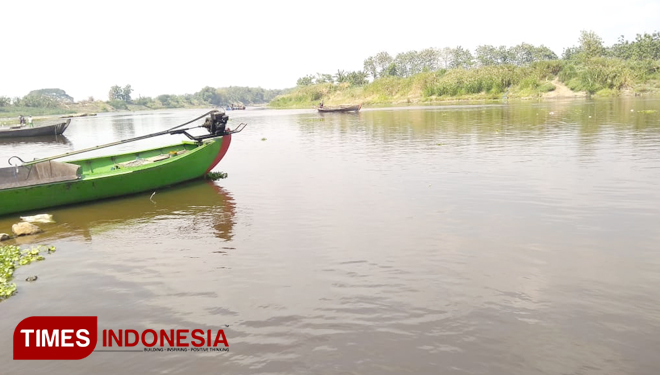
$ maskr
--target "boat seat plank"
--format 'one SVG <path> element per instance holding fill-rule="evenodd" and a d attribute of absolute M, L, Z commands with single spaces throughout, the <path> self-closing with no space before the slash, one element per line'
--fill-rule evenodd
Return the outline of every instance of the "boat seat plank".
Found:
<path fill-rule="evenodd" d="M 136 167 L 151 163 L 162 161 L 168 159 L 173 156 L 179 155 L 185 152 L 187 150 L 183 150 L 175 153 L 169 154 L 162 154 L 142 159 L 142 158 L 120 163 L 117 163 L 117 167 L 121 168 L 125 168 Z"/>

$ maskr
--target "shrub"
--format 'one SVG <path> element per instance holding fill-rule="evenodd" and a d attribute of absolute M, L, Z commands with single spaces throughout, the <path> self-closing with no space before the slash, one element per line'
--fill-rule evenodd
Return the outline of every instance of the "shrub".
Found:
<path fill-rule="evenodd" d="M 127 103 L 121 100 L 111 100 L 107 102 L 109 105 L 115 109 L 120 110 L 128 110 Z"/>

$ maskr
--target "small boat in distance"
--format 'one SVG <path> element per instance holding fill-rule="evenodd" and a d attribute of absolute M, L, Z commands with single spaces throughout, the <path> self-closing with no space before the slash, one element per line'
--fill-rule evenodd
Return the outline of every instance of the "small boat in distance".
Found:
<path fill-rule="evenodd" d="M 62 118 L 67 118 L 82 117 L 95 116 L 98 114 L 94 113 L 79 113 L 81 114 L 65 115 L 59 117 Z"/>
<path fill-rule="evenodd" d="M 226 110 L 244 110 L 246 109 L 245 105 L 241 104 L 231 104 L 231 105 L 226 107 Z"/>
<path fill-rule="evenodd" d="M 24 213 L 45 208 L 79 203 L 149 191 L 202 177 L 218 164 L 229 148 L 232 134 L 240 132 L 246 125 L 241 123 L 234 131 L 226 128 L 228 117 L 221 111 L 211 111 L 203 125 L 184 129 L 174 130 L 190 122 L 165 131 L 47 158 L 26 162 L 15 156 L 9 159 L 11 167 L 0 168 L 0 216 L 13 213 Z M 165 134 L 183 134 L 192 140 L 168 146 L 139 151 L 63 162 L 53 160 L 75 154 Z M 200 136 L 189 135 L 186 130 L 200 127 L 206 128 L 210 134 Z M 12 159 L 20 160 L 20 164 L 12 164 Z"/>
<path fill-rule="evenodd" d="M 361 104 L 357 105 L 353 105 L 349 106 L 344 105 L 336 107 L 327 107 L 325 106 L 317 108 L 319 113 L 336 112 L 355 112 L 357 113 L 361 108 Z"/>
<path fill-rule="evenodd" d="M 0 128 L 0 138 L 28 137 L 54 135 L 61 135 L 66 130 L 72 119 L 68 119 L 64 122 L 55 124 L 33 127 L 22 125 L 17 125 L 6 128 Z"/>

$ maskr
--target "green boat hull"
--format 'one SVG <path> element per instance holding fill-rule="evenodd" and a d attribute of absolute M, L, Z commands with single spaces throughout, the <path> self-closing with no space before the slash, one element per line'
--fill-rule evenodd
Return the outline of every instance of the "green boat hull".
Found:
<path fill-rule="evenodd" d="M 202 177 L 214 167 L 226 153 L 231 141 L 231 134 L 223 137 L 205 141 L 201 144 L 186 141 L 180 144 L 136 152 L 65 162 L 80 166 L 80 178 L 73 180 L 0 189 L 0 216 L 15 213 L 24 213 L 35 210 L 134 194 L 149 191 Z M 135 161 L 143 161 L 156 158 L 156 161 L 140 164 Z"/>

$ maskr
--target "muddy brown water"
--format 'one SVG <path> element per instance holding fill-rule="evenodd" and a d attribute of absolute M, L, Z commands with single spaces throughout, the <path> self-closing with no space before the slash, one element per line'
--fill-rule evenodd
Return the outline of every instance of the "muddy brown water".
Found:
<path fill-rule="evenodd" d="M 54 214 L 55 224 L 42 224 L 44 234 L 19 239 L 19 244 L 55 244 L 57 252 L 16 272 L 18 294 L 0 304 L 0 374 L 228 373 L 236 374 L 658 374 L 660 368 L 660 100 L 635 98 L 362 109 L 359 114 L 319 114 L 312 110 L 249 110 L 228 112 L 231 126 L 247 121 L 249 128 L 236 136 L 226 157 L 215 170 L 228 173 L 228 179 L 197 182 L 125 198 L 35 212 Z M 12 334 L 17 324 L 27 316 L 98 315 L 99 329 L 225 329 L 230 351 L 221 353 L 96 352 L 82 361 L 12 361 Z M 201 110 L 112 114 L 74 119 L 64 138 L 0 142 L 0 163 L 15 155 L 31 159 L 167 129 L 202 114 Z M 170 135 L 95 152 L 111 153 L 179 142 Z M 0 231 L 9 231 L 20 215 L 0 218 Z M 30 275 L 39 275 L 36 283 L 22 281 Z"/>

